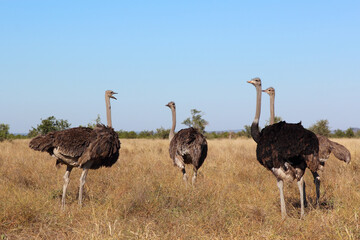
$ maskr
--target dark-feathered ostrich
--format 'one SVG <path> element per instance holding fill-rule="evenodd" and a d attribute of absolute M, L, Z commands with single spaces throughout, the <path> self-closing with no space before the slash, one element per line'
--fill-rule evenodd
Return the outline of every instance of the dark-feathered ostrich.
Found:
<path fill-rule="evenodd" d="M 93 129 L 85 127 L 78 127 L 49 133 L 45 135 L 36 137 L 29 142 L 29 147 L 35 150 L 43 152 L 47 152 L 52 156 L 56 158 L 56 164 L 63 164 L 68 165 L 64 177 L 64 181 L 62 199 L 62 209 L 65 210 L 65 200 L 66 192 L 70 179 L 69 177 L 71 172 L 74 167 L 82 168 L 83 170 L 80 179 L 79 198 L 78 200 L 81 207 L 82 203 L 82 195 L 86 177 L 89 169 L 97 169 L 101 167 L 111 167 L 117 160 L 119 156 L 120 142 L 117 134 L 112 127 L 111 118 L 111 113 L 110 98 L 116 99 L 113 95 L 115 92 L 109 90 L 105 92 L 105 97 L 107 113 L 107 122 L 108 126 L 101 125 L 99 124 Z"/>
<path fill-rule="evenodd" d="M 303 176 L 307 167 L 313 172 L 317 171 L 320 163 L 318 158 L 319 146 L 318 140 L 314 133 L 304 128 L 301 123 L 295 124 L 290 124 L 283 121 L 266 127 L 260 132 L 258 122 L 259 122 L 261 107 L 261 96 L 262 92 L 261 87 L 261 81 L 259 78 L 255 78 L 247 82 L 253 84 L 256 88 L 257 96 L 255 117 L 251 127 L 251 134 L 257 145 L 256 153 L 257 159 L 260 163 L 274 174 L 277 179 L 277 183 L 280 193 L 281 212 L 284 219 L 287 215 L 286 212 L 283 188 L 283 180 L 297 180 L 300 195 L 301 211 L 301 217 L 304 217 L 304 183 Z"/>
<path fill-rule="evenodd" d="M 320 164 L 319 169 L 322 171 L 326 161 L 329 159 L 331 153 L 332 151 L 336 158 L 347 163 L 351 162 L 351 155 L 348 149 L 342 145 L 338 143 L 334 142 L 330 140 L 327 137 L 317 134 L 316 135 L 319 141 L 319 156 Z M 274 111 L 275 92 L 275 88 L 270 87 L 262 91 L 268 93 L 270 97 L 270 124 L 274 124 L 275 109 Z M 320 177 L 317 172 L 312 172 L 316 189 L 316 205 L 320 204 L 319 203 L 320 193 Z M 304 191 L 304 197 L 306 195 Z M 305 200 L 306 203 L 306 196 Z"/>
<path fill-rule="evenodd" d="M 172 127 L 169 135 L 170 145 L 169 150 L 170 156 L 176 166 L 180 168 L 183 174 L 183 179 L 187 185 L 187 175 L 185 169 L 185 164 L 192 164 L 194 173 L 192 180 L 192 184 L 194 185 L 196 180 L 198 170 L 201 166 L 206 158 L 208 149 L 207 142 L 204 136 L 196 129 L 192 127 L 180 130 L 179 132 L 175 134 L 176 120 L 176 108 L 174 102 L 169 102 L 166 106 L 170 108 L 172 112 Z"/>

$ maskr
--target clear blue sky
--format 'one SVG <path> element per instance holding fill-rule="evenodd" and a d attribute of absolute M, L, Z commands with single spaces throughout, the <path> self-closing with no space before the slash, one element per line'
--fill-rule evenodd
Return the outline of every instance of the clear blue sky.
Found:
<path fill-rule="evenodd" d="M 102 121 L 106 123 L 104 91 L 110 89 L 119 92 L 117 101 L 112 101 L 113 125 L 116 130 L 154 130 L 160 127 L 171 128 L 171 112 L 165 105 L 170 101 L 176 101 L 178 121 L 177 130 L 186 127 L 180 123 L 190 115 L 190 109 L 195 108 L 204 112 L 204 117 L 210 123 L 206 130 L 241 129 L 252 122 L 255 111 L 255 87 L 245 82 L 254 77 L 261 77 L 264 87 L 273 86 L 276 90 L 276 115 L 289 122 L 302 121 L 306 128 L 323 118 L 329 120 L 331 130 L 360 126 L 359 98 L 360 82 L 360 1 L 155 1 L 60 1 L 0 0 L 0 123 L 8 123 L 12 133 L 26 133 L 43 119 L 53 115 L 59 119 L 67 119 L 74 127 L 88 124 L 100 114 Z M 263 94 L 261 126 L 269 119 L 269 98 Z"/>

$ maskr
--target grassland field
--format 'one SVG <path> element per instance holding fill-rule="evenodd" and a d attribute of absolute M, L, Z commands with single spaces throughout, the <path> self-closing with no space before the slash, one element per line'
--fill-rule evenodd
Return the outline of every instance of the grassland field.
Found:
<path fill-rule="evenodd" d="M 328 239 L 360 239 L 360 139 L 332 139 L 347 147 L 351 151 L 352 159 L 349 165 L 337 160 L 332 154 L 320 176 L 322 181 L 321 189 L 320 208 L 315 207 L 315 186 L 310 172 L 305 172 L 305 179 L 308 204 L 305 219 L 300 220 L 300 205 L 298 188 L 296 182 L 290 182 L 285 184 L 285 200 L 289 217 L 281 220 L 279 194 L 275 177 L 257 162 L 255 153 L 256 145 L 252 139 L 240 138 L 234 139 L 208 140 L 209 149 L 208 156 L 200 170 L 196 187 L 191 187 L 191 177 L 187 188 L 183 182 L 180 170 L 173 165 L 168 153 L 168 140 L 123 139 L 118 162 L 110 168 L 89 171 L 85 187 L 84 205 L 81 209 L 77 202 L 78 187 L 81 169 L 74 169 L 70 175 L 71 179 L 66 198 L 66 210 L 61 212 L 60 204 L 65 167 L 55 168 L 55 159 L 44 153 L 33 151 L 28 147 L 29 139 L 0 142 L 0 239 Z M 187 167 L 188 175 L 192 176 L 192 167 Z"/>

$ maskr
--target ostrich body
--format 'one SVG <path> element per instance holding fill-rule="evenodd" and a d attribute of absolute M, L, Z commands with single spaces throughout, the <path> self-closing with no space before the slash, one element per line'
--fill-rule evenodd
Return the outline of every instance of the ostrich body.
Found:
<path fill-rule="evenodd" d="M 287 215 L 286 212 L 283 188 L 283 180 L 289 180 L 291 181 L 296 179 L 300 193 L 301 211 L 301 217 L 304 217 L 304 182 L 303 177 L 306 167 L 315 172 L 317 171 L 320 163 L 318 158 L 319 146 L 318 140 L 314 133 L 308 130 L 304 129 L 301 123 L 295 124 L 290 124 L 283 121 L 266 127 L 260 132 L 258 125 L 261 108 L 261 81 L 259 78 L 255 78 L 247 82 L 252 84 L 256 87 L 257 97 L 256 112 L 254 120 L 251 127 L 251 133 L 254 140 L 257 144 L 256 154 L 258 162 L 273 173 L 277 179 L 277 183 L 280 193 L 281 212 L 284 219 Z"/>
<path fill-rule="evenodd" d="M 70 179 L 69 177 L 71 172 L 74 167 L 82 168 L 82 173 L 80 179 L 79 198 L 78 200 L 81 207 L 82 203 L 82 195 L 86 177 L 89 169 L 97 169 L 101 167 L 111 167 L 117 160 L 119 156 L 120 142 L 118 138 L 118 135 L 111 126 L 111 113 L 110 98 L 117 99 L 112 95 L 117 93 L 109 90 L 105 94 L 107 113 L 107 118 L 108 126 L 99 124 L 93 129 L 85 127 L 78 127 L 49 133 L 45 135 L 35 137 L 29 142 L 29 147 L 35 150 L 43 152 L 47 152 L 52 156 L 56 158 L 56 165 L 63 164 L 67 165 L 66 172 L 64 176 L 64 181 L 62 199 L 62 209 L 65 210 L 65 200 L 66 192 Z"/>
<path fill-rule="evenodd" d="M 319 142 L 319 157 L 320 163 L 319 170 L 322 171 L 326 161 L 329 159 L 331 152 L 335 155 L 335 157 L 344 162 L 349 163 L 351 159 L 351 155 L 348 149 L 342 145 L 338 143 L 334 142 L 330 140 L 326 137 L 318 134 L 315 134 Z M 268 93 L 270 97 L 270 124 L 274 124 L 274 119 L 275 113 L 274 109 L 275 95 L 275 88 L 270 87 L 262 91 Z M 320 204 L 319 203 L 320 193 L 320 177 L 317 172 L 312 172 L 316 189 L 316 205 Z M 304 191 L 304 197 L 306 195 Z M 305 204 L 306 202 L 306 197 L 305 198 Z M 305 187 L 305 182 L 304 185 Z"/>
<path fill-rule="evenodd" d="M 169 138 L 170 142 L 169 153 L 171 158 L 176 166 L 180 168 L 183 174 L 183 179 L 187 184 L 187 175 L 185 169 L 185 164 L 192 164 L 194 173 L 192 180 L 192 184 L 194 185 L 196 180 L 198 170 L 202 165 L 207 155 L 208 146 L 205 137 L 196 129 L 192 127 L 180 130 L 179 132 L 175 134 L 176 120 L 176 108 L 174 102 L 170 102 L 166 105 L 170 108 L 172 112 L 172 127 L 170 131 Z"/>

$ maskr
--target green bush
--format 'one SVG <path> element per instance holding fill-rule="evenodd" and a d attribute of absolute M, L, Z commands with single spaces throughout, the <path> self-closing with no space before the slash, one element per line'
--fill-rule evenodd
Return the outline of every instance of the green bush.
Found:
<path fill-rule="evenodd" d="M 3 140 L 9 139 L 9 130 L 10 128 L 8 124 L 2 124 L 4 123 L 0 124 L 0 141 L 5 141 Z"/>

